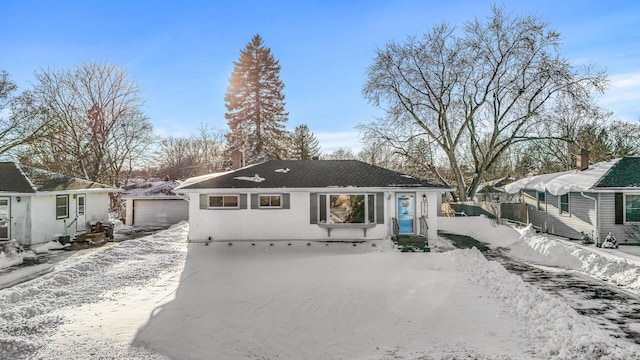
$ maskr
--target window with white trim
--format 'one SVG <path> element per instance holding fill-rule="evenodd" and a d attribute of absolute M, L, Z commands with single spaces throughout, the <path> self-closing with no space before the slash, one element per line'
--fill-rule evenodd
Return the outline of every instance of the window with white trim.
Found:
<path fill-rule="evenodd" d="M 558 199 L 559 203 L 559 210 L 561 215 L 569 215 L 569 193 L 567 193 L 563 195 L 560 195 Z"/>
<path fill-rule="evenodd" d="M 323 224 L 329 226 L 336 226 L 353 224 L 358 225 L 371 226 L 370 224 L 385 224 L 385 209 L 384 192 L 376 192 L 374 193 L 348 194 L 314 193 L 310 193 L 310 224 Z M 286 205 L 286 198 L 284 198 L 285 203 Z"/>
<path fill-rule="evenodd" d="M 625 194 L 625 222 L 640 222 L 640 194 Z"/>
<path fill-rule="evenodd" d="M 355 224 L 376 223 L 376 194 L 322 194 L 319 197 L 319 222 L 327 224 Z"/>
<path fill-rule="evenodd" d="M 208 208 L 239 208 L 239 195 L 209 195 L 208 200 Z"/>
<path fill-rule="evenodd" d="M 67 195 L 57 195 L 56 198 L 56 219 L 64 219 L 69 217 L 69 196 Z"/>
<path fill-rule="evenodd" d="M 282 195 L 278 194 L 272 194 L 274 195 L 266 194 L 263 194 L 259 195 L 259 208 L 281 208 L 282 206 Z"/>

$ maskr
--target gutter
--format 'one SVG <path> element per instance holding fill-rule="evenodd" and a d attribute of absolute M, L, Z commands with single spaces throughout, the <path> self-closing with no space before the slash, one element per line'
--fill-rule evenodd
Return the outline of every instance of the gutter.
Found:
<path fill-rule="evenodd" d="M 594 227 L 594 239 L 596 247 L 599 247 L 599 214 L 598 199 L 595 198 L 587 195 L 582 191 L 581 190 L 580 195 L 595 202 L 595 206 L 596 216 Z"/>

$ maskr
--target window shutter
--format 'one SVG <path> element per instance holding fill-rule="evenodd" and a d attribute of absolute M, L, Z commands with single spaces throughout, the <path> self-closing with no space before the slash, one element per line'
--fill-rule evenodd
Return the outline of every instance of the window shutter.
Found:
<path fill-rule="evenodd" d="M 385 215 L 384 214 L 384 192 L 377 192 L 376 195 L 376 223 L 379 224 L 384 224 Z"/>
<path fill-rule="evenodd" d="M 251 194 L 251 209 L 258 209 L 259 200 L 258 198 L 258 194 Z"/>
<path fill-rule="evenodd" d="M 247 194 L 239 194 L 239 208 L 242 209 L 247 209 Z"/>
<path fill-rule="evenodd" d="M 624 222 L 624 218 L 623 214 L 624 210 L 623 202 L 624 200 L 623 193 L 615 193 L 614 195 L 615 217 L 615 224 L 623 224 Z"/>
<path fill-rule="evenodd" d="M 318 196 L 319 200 L 319 220 L 317 220 L 321 223 L 329 223 L 329 221 L 327 218 L 327 196 L 326 194 L 322 194 Z"/>
<path fill-rule="evenodd" d="M 284 193 L 286 194 L 282 194 L 282 208 L 285 209 L 290 209 L 290 194 L 288 193 Z"/>
<path fill-rule="evenodd" d="M 200 209 L 207 209 L 208 207 L 208 203 L 207 205 L 208 200 L 208 196 L 205 194 L 201 194 L 199 195 L 200 201 Z"/>
<path fill-rule="evenodd" d="M 318 194 L 316 193 L 310 193 L 310 224 L 317 224 L 318 222 Z"/>

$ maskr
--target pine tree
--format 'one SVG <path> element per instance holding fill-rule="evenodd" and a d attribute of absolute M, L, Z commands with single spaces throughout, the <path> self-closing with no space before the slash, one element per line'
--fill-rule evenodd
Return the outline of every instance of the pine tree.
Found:
<path fill-rule="evenodd" d="M 301 160 L 310 159 L 320 156 L 320 147 L 319 142 L 315 135 L 311 132 L 306 124 L 301 124 L 296 127 L 293 132 L 291 138 L 291 146 L 290 153 L 292 159 Z"/>
<path fill-rule="evenodd" d="M 285 105 L 283 92 L 284 84 L 280 79 L 279 74 L 281 68 L 278 61 L 274 59 L 270 49 L 264 46 L 262 38 L 256 34 L 241 52 L 239 60 L 234 63 L 234 68 L 225 97 L 225 105 L 227 109 L 225 117 L 228 121 L 229 131 L 226 135 L 228 152 L 240 151 L 243 155 L 245 164 L 255 163 L 271 159 L 280 159 L 286 156 L 286 143 L 287 133 L 284 124 L 288 119 L 288 114 L 284 110 Z"/>

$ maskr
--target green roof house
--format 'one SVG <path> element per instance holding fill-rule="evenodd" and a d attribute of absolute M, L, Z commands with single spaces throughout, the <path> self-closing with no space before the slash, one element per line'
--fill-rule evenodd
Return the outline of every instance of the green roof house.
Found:
<path fill-rule="evenodd" d="M 512 193 L 522 192 L 523 201 L 528 205 L 529 222 L 546 232 L 570 238 L 580 239 L 582 233 L 592 236 L 597 242 L 602 243 L 608 233 L 612 233 L 619 243 L 640 243 L 640 157 L 625 157 L 588 165 L 588 154 L 582 153 L 579 163 L 584 164 L 579 169 L 524 178 L 506 186 L 506 191 Z"/>

